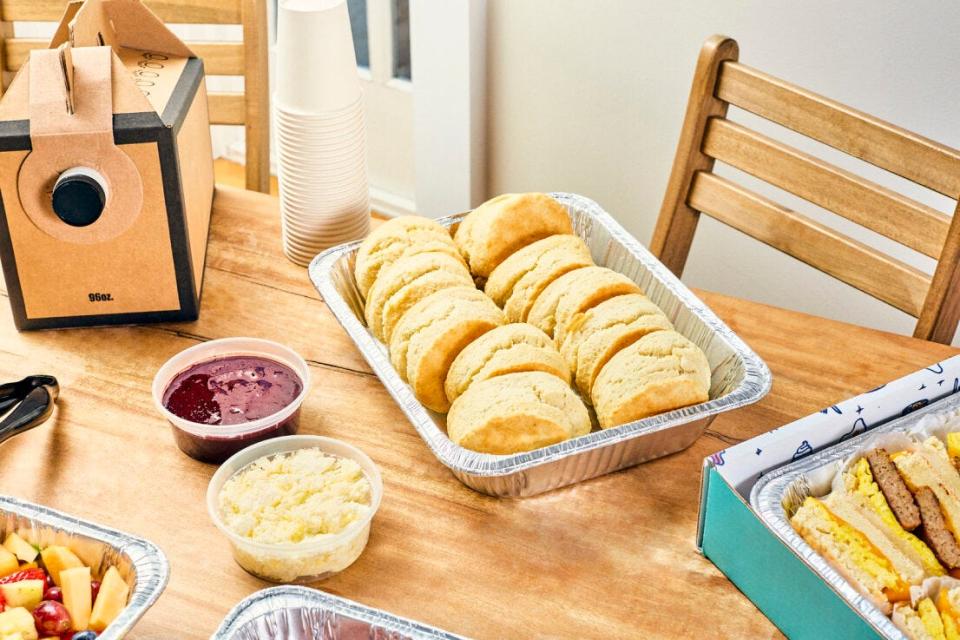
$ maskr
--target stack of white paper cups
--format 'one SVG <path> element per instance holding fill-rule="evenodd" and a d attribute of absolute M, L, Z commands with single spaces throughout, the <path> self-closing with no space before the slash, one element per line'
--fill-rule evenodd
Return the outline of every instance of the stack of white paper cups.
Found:
<path fill-rule="evenodd" d="M 346 3 L 342 0 L 281 0 L 278 8 L 277 73 L 275 104 L 283 246 L 286 256 L 297 264 L 306 265 L 318 253 L 328 247 L 364 237 L 369 231 L 369 198 L 364 111 Z"/>

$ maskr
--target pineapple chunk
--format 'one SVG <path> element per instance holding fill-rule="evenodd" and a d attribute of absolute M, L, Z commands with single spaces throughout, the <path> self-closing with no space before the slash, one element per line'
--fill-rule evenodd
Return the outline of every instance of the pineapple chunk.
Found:
<path fill-rule="evenodd" d="M 0 614 L 0 637 L 13 635 L 18 633 L 22 635 L 23 640 L 38 640 L 38 634 L 35 627 L 33 616 L 27 609 L 20 607 L 10 608 Z"/>
<path fill-rule="evenodd" d="M 31 610 L 37 606 L 42 600 L 44 589 L 44 580 L 24 580 L 6 584 L 0 584 L 0 592 L 8 606 L 15 607 L 23 607 Z"/>
<path fill-rule="evenodd" d="M 6 538 L 2 546 L 18 557 L 22 562 L 29 563 L 34 561 L 40 552 L 16 533 L 11 533 Z"/>
<path fill-rule="evenodd" d="M 83 563 L 72 551 L 65 547 L 55 545 L 46 548 L 41 551 L 41 558 L 48 572 L 56 585 L 62 587 L 60 577 L 60 573 L 66 569 L 82 567 Z"/>
<path fill-rule="evenodd" d="M 71 617 L 72 629 L 76 631 L 87 630 L 91 612 L 91 576 L 89 567 L 76 567 L 62 570 L 60 574 L 63 603 Z"/>
<path fill-rule="evenodd" d="M 5 576 L 13 573 L 17 571 L 19 567 L 19 563 L 16 556 L 4 547 L 0 547 L 0 576 Z"/>
<path fill-rule="evenodd" d="M 101 586 L 89 620 L 89 628 L 97 632 L 101 632 L 116 618 L 126 605 L 129 592 L 129 587 L 115 567 L 111 566 L 105 574 L 101 582 Z"/>

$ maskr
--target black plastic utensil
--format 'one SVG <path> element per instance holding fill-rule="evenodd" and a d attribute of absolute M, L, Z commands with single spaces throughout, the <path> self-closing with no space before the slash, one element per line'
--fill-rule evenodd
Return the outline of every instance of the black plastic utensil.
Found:
<path fill-rule="evenodd" d="M 25 378 L 17 382 L 0 385 L 0 416 L 9 411 L 0 422 L 0 443 L 14 436 L 36 427 L 46 421 L 52 413 L 59 393 L 59 386 L 55 377 L 46 375 L 38 375 Z"/>

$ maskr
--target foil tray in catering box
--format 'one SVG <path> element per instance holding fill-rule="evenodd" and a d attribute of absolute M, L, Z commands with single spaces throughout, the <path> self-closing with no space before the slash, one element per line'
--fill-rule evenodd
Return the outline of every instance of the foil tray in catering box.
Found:
<path fill-rule="evenodd" d="M 310 588 L 297 586 L 281 586 L 262 590 L 241 601 L 230 611 L 210 640 L 464 640 L 462 637 Z"/>
<path fill-rule="evenodd" d="M 509 455 L 497 455 L 474 452 L 453 443 L 446 435 L 445 416 L 426 409 L 416 398 L 391 365 L 386 347 L 368 331 L 363 318 L 363 302 L 354 278 L 354 263 L 360 242 L 337 246 L 318 255 L 309 265 L 309 275 L 319 293 L 436 457 L 469 487 L 489 495 L 518 497 L 534 495 L 648 461 L 689 447 L 718 414 L 756 402 L 769 391 L 772 376 L 763 361 L 658 260 L 594 201 L 575 194 L 551 193 L 569 212 L 576 233 L 586 242 L 596 263 L 631 277 L 664 312 L 680 332 L 704 350 L 712 369 L 712 385 L 708 402 L 646 418 L 528 452 Z M 457 224 L 466 213 L 437 220 L 448 227 Z"/>
<path fill-rule="evenodd" d="M 127 606 L 105 631 L 98 635 L 98 640 L 117 640 L 126 636 L 149 608 L 156 602 L 169 580 L 169 564 L 161 550 L 148 541 L 41 506 L 0 495 L 0 538 L 14 531 L 30 543 L 44 547 L 55 545 L 67 546 L 92 570 L 93 575 L 102 575 L 110 565 L 115 566 L 131 588 Z"/>
<path fill-rule="evenodd" d="M 782 542 L 798 556 L 804 564 L 818 575 L 856 612 L 881 636 L 895 640 L 908 640 L 905 636 L 882 611 L 864 596 L 803 539 L 790 524 L 789 519 L 807 496 L 821 497 L 829 493 L 834 476 L 838 473 L 844 460 L 859 451 L 878 435 L 908 430 L 926 415 L 960 409 L 960 395 L 954 394 L 918 410 L 781 468 L 760 479 L 754 486 L 750 495 L 750 502 L 764 524 Z"/>

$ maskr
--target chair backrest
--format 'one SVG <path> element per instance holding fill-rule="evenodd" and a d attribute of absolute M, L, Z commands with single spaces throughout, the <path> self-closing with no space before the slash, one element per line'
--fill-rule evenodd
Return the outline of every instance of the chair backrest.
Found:
<path fill-rule="evenodd" d="M 203 59 L 207 76 L 243 76 L 245 90 L 241 93 L 212 92 L 208 97 L 211 124 L 245 125 L 246 141 L 246 185 L 248 189 L 269 192 L 269 112 L 267 19 L 265 0 L 146 0 L 145 4 L 168 24 L 234 24 L 243 26 L 243 42 L 188 42 L 191 49 Z M 0 90 L 5 90 L 16 72 L 26 61 L 31 49 L 47 47 L 47 40 L 16 37 L 13 22 L 58 21 L 64 12 L 68 0 L 0 0 L 0 70 L 3 76 Z"/>
<path fill-rule="evenodd" d="M 727 119 L 728 105 L 733 105 L 956 200 L 960 194 L 960 152 L 739 63 L 737 42 L 729 38 L 714 35 L 705 42 L 698 60 L 674 164 L 651 245 L 652 251 L 678 276 L 684 268 L 700 213 L 706 214 L 918 318 L 914 336 L 949 344 L 960 320 L 960 216 L 953 217 Z M 938 261 L 932 276 L 712 172 L 715 161 L 723 162 Z"/>

